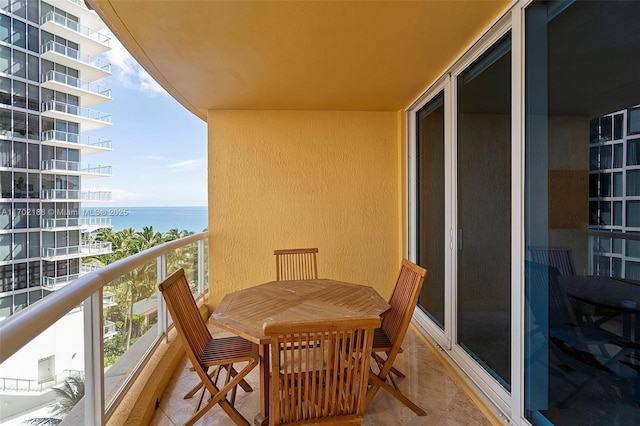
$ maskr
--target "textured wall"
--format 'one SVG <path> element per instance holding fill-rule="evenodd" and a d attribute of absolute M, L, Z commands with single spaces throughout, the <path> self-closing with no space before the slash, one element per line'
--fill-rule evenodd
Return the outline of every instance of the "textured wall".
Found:
<path fill-rule="evenodd" d="M 400 113 L 387 112 L 283 111 L 209 111 L 208 119 L 210 267 L 210 303 L 215 306 L 224 294 L 275 279 L 274 248 L 319 247 L 319 276 L 372 285 L 385 297 L 389 296 L 397 275 L 402 254 L 401 194 L 403 190 L 400 154 Z"/>

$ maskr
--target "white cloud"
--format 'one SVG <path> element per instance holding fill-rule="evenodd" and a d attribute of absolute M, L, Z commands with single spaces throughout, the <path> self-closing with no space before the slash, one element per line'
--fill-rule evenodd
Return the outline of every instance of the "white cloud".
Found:
<path fill-rule="evenodd" d="M 164 157 L 151 155 L 140 155 L 142 156 L 138 156 L 134 157 L 134 159 L 145 160 L 157 161 L 164 160 Z"/>
<path fill-rule="evenodd" d="M 201 166 L 201 159 L 193 159 L 191 160 L 186 160 L 173 163 L 169 164 L 168 168 L 174 171 L 191 171 Z"/>
<path fill-rule="evenodd" d="M 105 54 L 108 60 L 112 64 L 113 70 L 113 76 L 119 80 L 125 87 L 134 88 L 143 92 L 153 94 L 166 94 L 166 92 L 136 61 L 113 34 L 110 30 L 105 29 L 104 33 L 111 38 L 111 45 L 112 49 Z"/>

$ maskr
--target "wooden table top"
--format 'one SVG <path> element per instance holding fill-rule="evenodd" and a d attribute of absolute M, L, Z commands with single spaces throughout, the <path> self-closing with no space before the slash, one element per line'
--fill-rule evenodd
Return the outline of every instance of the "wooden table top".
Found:
<path fill-rule="evenodd" d="M 270 339 L 263 334 L 263 323 L 270 321 L 284 321 L 321 320 L 369 315 L 380 315 L 391 307 L 372 287 L 326 279 L 316 280 L 284 281 L 272 281 L 226 295 L 210 317 L 212 323 L 258 344 L 268 344 Z"/>

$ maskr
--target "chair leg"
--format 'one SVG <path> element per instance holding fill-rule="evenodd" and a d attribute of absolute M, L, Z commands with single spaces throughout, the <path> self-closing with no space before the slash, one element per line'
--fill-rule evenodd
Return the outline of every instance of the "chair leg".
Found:
<path fill-rule="evenodd" d="M 196 385 L 186 394 L 185 393 L 184 399 L 190 399 L 199 391 L 202 386 L 202 381 Z M 238 385 L 246 392 L 252 392 L 253 388 L 243 379 Z M 233 378 L 237 373 L 237 369 L 236 371 L 232 364 L 230 367 L 232 376 Z M 217 372 L 217 368 L 211 372 L 210 377 L 212 377 Z M 230 368 L 225 365 L 224 368 Z M 217 382 L 217 378 L 216 380 L 213 382 Z"/>
<path fill-rule="evenodd" d="M 185 424 L 185 426 L 190 426 L 194 424 L 212 407 L 216 404 L 220 404 L 222 408 L 237 425 L 250 426 L 250 424 L 225 397 L 226 397 L 227 393 L 237 386 L 252 369 L 257 365 L 257 361 L 251 361 L 236 376 L 220 389 L 217 389 L 214 383 L 210 381 L 206 384 L 203 393 L 208 389 L 212 396 L 207 402 L 207 404 L 196 412 Z"/>
<path fill-rule="evenodd" d="M 373 384 L 369 390 L 368 389 L 365 405 L 367 407 L 379 389 L 382 388 L 388 392 L 402 403 L 413 411 L 419 416 L 425 416 L 426 412 L 410 400 L 400 392 L 392 386 L 391 386 L 384 380 L 379 377 L 372 372 L 370 372 L 369 377 Z"/>
<path fill-rule="evenodd" d="M 376 361 L 379 367 L 386 362 L 386 360 L 376 353 L 372 353 L 372 355 Z M 405 378 L 406 376 L 401 371 L 396 368 L 392 366 L 391 371 L 396 377 L 401 378 Z"/>

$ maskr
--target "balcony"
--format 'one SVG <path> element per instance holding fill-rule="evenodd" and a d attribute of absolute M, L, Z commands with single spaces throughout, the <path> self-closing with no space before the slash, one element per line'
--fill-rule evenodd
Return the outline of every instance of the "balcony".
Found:
<path fill-rule="evenodd" d="M 75 201 L 79 201 L 82 193 L 78 190 L 73 190 L 51 189 L 44 189 L 41 193 L 41 199 L 44 200 Z"/>
<path fill-rule="evenodd" d="M 72 274 L 68 275 L 55 277 L 51 277 L 45 276 L 43 278 L 42 287 L 47 290 L 52 291 L 56 291 L 77 280 L 80 276 L 80 274 Z"/>
<path fill-rule="evenodd" d="M 83 132 L 106 127 L 111 125 L 111 115 L 97 111 L 57 101 L 50 101 L 42 104 L 41 109 L 42 115 L 46 117 L 79 123 Z"/>
<path fill-rule="evenodd" d="M 159 321 L 118 361 L 126 364 L 106 370 L 91 368 L 84 371 L 94 379 L 92 387 L 87 380 L 86 396 L 66 418 L 74 424 L 104 424 L 108 421 L 118 422 L 120 411 L 120 401 L 129 401 L 128 406 L 134 406 L 142 400 L 131 390 L 134 383 L 158 380 L 158 376 L 164 374 L 170 385 L 158 395 L 160 410 L 156 410 L 150 424 L 181 424 L 190 416 L 191 408 L 198 399 L 183 400 L 184 390 L 198 383 L 196 375 L 190 371 L 179 348 L 181 344 L 174 330 L 168 328 L 166 311 L 161 298 L 157 298 Z M 147 265 L 152 270 L 160 270 L 171 261 L 173 256 L 190 245 L 197 244 L 197 295 L 205 291 L 205 267 L 204 263 L 206 234 L 198 234 L 159 246 L 102 268 L 100 276 L 93 273 L 79 278 L 72 288 L 63 288 L 46 298 L 40 303 L 0 323 L 0 331 L 10 343 L 2 348 L 2 366 L 15 360 L 7 357 L 34 339 L 46 326 L 40 318 L 63 315 L 66 309 L 73 309 L 85 299 L 83 310 L 91 309 L 92 302 L 99 299 L 99 291 L 112 280 L 116 281 Z M 397 367 L 410 374 L 399 383 L 405 394 L 427 410 L 429 423 L 446 424 L 490 425 L 483 403 L 471 397 L 468 387 L 463 385 L 460 377 L 444 366 L 440 352 L 417 328 L 410 328 L 403 345 L 404 351 L 398 358 Z M 368 407 L 365 417 L 365 425 L 390 424 L 415 424 L 416 416 L 385 392 L 379 392 L 374 403 Z M 102 355 L 103 342 L 117 334 L 113 321 L 101 320 L 101 310 L 84 316 L 86 330 L 99 325 L 101 331 L 92 335 L 94 340 L 84 343 L 85 365 L 92 365 L 90 359 Z M 236 408 L 249 418 L 259 411 L 259 385 L 258 368 L 247 377 L 254 391 L 250 393 L 239 390 L 236 401 Z M 202 424 L 229 424 L 228 418 L 215 407 L 201 420 Z M 91 398 L 105 384 L 104 394 L 112 396 L 103 401 Z M 103 308 L 109 299 L 115 303 L 115 296 L 103 290 Z M 131 370 L 131 377 L 113 376 L 109 372 Z M 135 354 L 145 354 L 154 359 L 145 364 Z M 134 410 L 145 411 L 144 402 Z M 213 329 L 214 334 L 225 333 Z M 127 368 L 128 363 L 136 368 Z M 155 396 L 151 403 L 155 406 Z M 498 421 L 492 417 L 494 425 Z"/>
<path fill-rule="evenodd" d="M 40 23 L 43 30 L 50 32 L 80 45 L 86 54 L 94 56 L 104 53 L 110 49 L 110 38 L 103 34 L 55 12 L 51 11 L 41 18 Z"/>
<path fill-rule="evenodd" d="M 82 53 L 75 49 L 70 48 L 62 44 L 51 41 L 41 46 L 41 57 L 56 63 L 69 67 L 80 70 L 83 79 L 87 81 L 94 81 L 111 75 L 111 64 L 101 59 Z"/>
<path fill-rule="evenodd" d="M 117 334 L 116 328 L 116 324 L 115 323 L 111 321 L 105 320 L 103 328 L 103 337 L 104 341 L 109 339 Z"/>
<path fill-rule="evenodd" d="M 111 243 L 105 242 L 85 242 L 80 245 L 76 246 L 53 248 L 42 248 L 42 256 L 45 260 L 52 261 L 67 259 L 78 258 L 89 256 L 95 256 L 112 253 L 112 247 Z"/>
<path fill-rule="evenodd" d="M 88 107 L 111 100 L 111 89 L 105 87 L 98 84 L 84 81 L 72 76 L 59 72 L 51 70 L 42 76 L 42 87 L 66 93 L 80 97 L 80 107 Z"/>
<path fill-rule="evenodd" d="M 62 10 L 79 18 L 84 25 L 95 30 L 99 30 L 105 28 L 105 24 L 93 10 L 88 9 L 83 0 L 71 0 L 67 1 L 60 1 L 55 4 L 56 8 Z"/>
<path fill-rule="evenodd" d="M 112 200 L 112 193 L 109 191 L 84 191 L 80 193 L 80 201 L 92 201 L 107 202 Z"/>
<path fill-rule="evenodd" d="M 117 305 L 116 301 L 115 296 L 114 294 L 106 291 L 103 291 L 103 308 L 107 308 L 109 307 L 116 306 Z M 83 266 L 86 264 L 82 264 Z M 83 274 L 81 271 L 81 275 Z"/>
<path fill-rule="evenodd" d="M 76 217 L 67 217 L 69 218 L 47 219 L 43 219 L 41 227 L 47 231 L 53 231 L 73 229 L 79 229 L 83 228 L 80 218 Z"/>
<path fill-rule="evenodd" d="M 81 135 L 73 133 L 51 130 L 41 133 L 41 141 L 42 145 L 58 147 L 63 148 L 80 149 L 82 155 L 103 152 L 107 152 L 112 150 L 112 144 L 111 140 L 91 136 Z"/>
<path fill-rule="evenodd" d="M 106 166 L 87 164 L 82 164 L 78 162 L 58 160 L 46 160 L 42 162 L 42 170 L 54 174 L 70 174 L 79 175 L 85 177 L 106 177 L 111 176 L 112 166 Z"/>
<path fill-rule="evenodd" d="M 98 229 L 107 228 L 112 228 L 112 218 L 109 216 L 100 217 L 98 216 L 92 216 L 88 217 L 80 217 L 80 224 L 83 228 L 83 232 L 93 232 Z"/>

